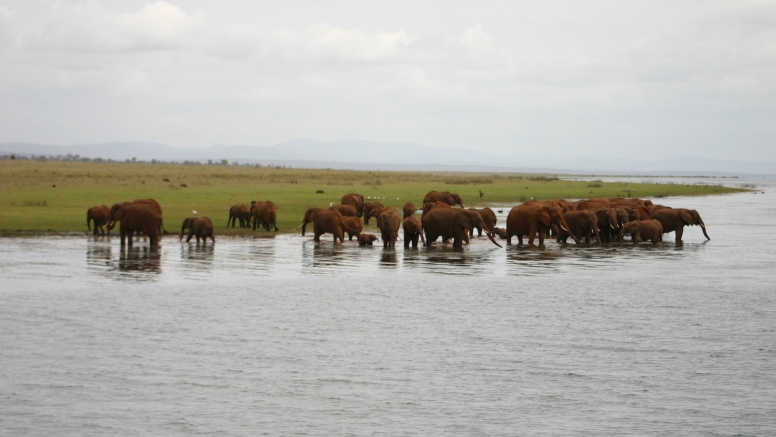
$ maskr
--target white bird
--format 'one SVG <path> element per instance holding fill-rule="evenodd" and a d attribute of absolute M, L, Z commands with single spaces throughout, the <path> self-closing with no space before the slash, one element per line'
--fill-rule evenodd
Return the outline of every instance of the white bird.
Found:
<path fill-rule="evenodd" d="M 395 200 L 400 200 L 397 196 L 397 199 Z"/>
<path fill-rule="evenodd" d="M 198 214 L 196 210 L 192 210 L 192 212 L 195 216 L 196 215 Z"/>
<path fill-rule="evenodd" d="M 371 196 L 367 196 L 367 199 L 371 199 Z"/>
<path fill-rule="evenodd" d="M 332 203 L 331 201 L 330 206 L 333 206 L 333 202 Z"/>

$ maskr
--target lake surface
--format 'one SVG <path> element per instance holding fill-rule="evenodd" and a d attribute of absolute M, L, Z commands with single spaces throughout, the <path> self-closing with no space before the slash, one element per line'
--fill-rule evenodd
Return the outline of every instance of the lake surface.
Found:
<path fill-rule="evenodd" d="M 707 242 L 698 227 L 685 228 L 684 244 L 676 245 L 670 233 L 661 245 L 559 245 L 552 241 L 544 248 L 496 247 L 483 237 L 458 253 L 447 247 L 420 250 L 360 248 L 352 241 L 339 246 L 294 234 L 272 238 L 218 238 L 215 246 L 179 243 L 176 238 L 164 237 L 160 251 L 151 253 L 139 242 L 132 250 L 120 249 L 118 238 L 50 237 L 0 239 L 0 435 L 123 435 L 679 435 L 776 435 L 776 198 L 771 180 L 756 180 L 760 192 L 711 197 L 657 199 L 656 203 L 699 209 L 712 239 Z"/>

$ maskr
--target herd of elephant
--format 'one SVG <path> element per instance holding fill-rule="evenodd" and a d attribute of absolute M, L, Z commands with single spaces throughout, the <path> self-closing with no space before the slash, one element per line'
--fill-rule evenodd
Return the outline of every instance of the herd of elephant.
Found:
<path fill-rule="evenodd" d="M 570 236 L 576 243 L 596 241 L 600 243 L 622 242 L 625 235 L 630 235 L 634 244 L 648 240 L 655 244 L 661 240 L 664 233 L 675 232 L 676 241 L 681 242 L 684 227 L 698 225 L 708 240 L 705 224 L 696 210 L 667 207 L 636 198 L 593 198 L 573 202 L 564 200 L 530 201 L 514 207 L 509 212 L 505 228 L 497 227 L 497 216 L 491 208 L 466 209 L 460 196 L 456 193 L 431 191 L 424 197 L 421 218 L 417 217 L 418 208 L 409 202 L 403 206 L 403 220 L 394 208 L 384 206 L 379 202 L 365 202 L 363 195 L 352 193 L 343 196 L 339 205 L 333 205 L 327 208 L 310 208 L 305 212 L 300 232 L 305 235 L 307 225 L 313 223 L 314 241 L 320 241 L 321 234 L 331 234 L 335 243 L 343 243 L 345 233 L 351 241 L 355 236 L 360 246 L 372 246 L 375 241 L 381 240 L 384 248 L 395 248 L 400 226 L 404 232 L 404 247 L 417 248 L 419 239 L 425 246 L 431 246 L 440 238 L 447 243 L 452 238 L 454 248 L 458 249 L 469 243 L 475 229 L 480 237 L 483 231 L 493 244 L 501 248 L 493 236 L 497 236 L 511 244 L 514 236 L 521 245 L 525 236 L 531 246 L 538 236 L 539 246 L 543 246 L 546 235 L 553 235 L 558 243 L 565 243 Z M 132 245 L 133 235 L 138 232 L 147 235 L 152 247 L 158 246 L 161 235 L 166 232 L 163 226 L 161 205 L 153 199 L 139 199 L 134 201 L 114 204 L 110 209 L 104 205 L 90 208 L 87 213 L 87 227 L 94 223 L 94 234 L 109 232 L 119 222 L 121 243 Z M 267 231 L 278 231 L 276 206 L 270 201 L 252 201 L 251 205 L 239 204 L 230 208 L 227 226 L 251 227 L 255 231 L 259 225 Z M 197 242 L 215 241 L 212 221 L 206 217 L 189 217 L 183 221 L 179 240 L 188 229 L 187 243 L 195 236 Z M 370 218 L 375 218 L 381 236 L 361 232 L 364 224 L 369 224 Z"/>

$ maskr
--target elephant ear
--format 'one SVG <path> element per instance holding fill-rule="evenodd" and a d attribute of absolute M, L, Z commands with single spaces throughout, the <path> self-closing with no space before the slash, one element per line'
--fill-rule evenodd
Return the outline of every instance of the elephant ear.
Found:
<path fill-rule="evenodd" d="M 551 217 L 548 208 L 539 208 L 535 214 L 535 218 L 546 226 L 550 226 L 551 224 Z"/>
<path fill-rule="evenodd" d="M 456 223 L 466 229 L 471 229 L 472 227 L 472 222 L 471 217 L 469 213 L 460 213 L 456 215 Z"/>
<path fill-rule="evenodd" d="M 117 220 L 122 220 L 125 215 L 127 209 L 123 206 L 118 206 L 120 207 L 117 207 L 114 213 L 114 219 Z"/>
<path fill-rule="evenodd" d="M 679 213 L 680 218 L 688 225 L 692 225 L 694 221 L 693 220 L 692 214 L 687 210 L 686 209 L 682 209 Z"/>

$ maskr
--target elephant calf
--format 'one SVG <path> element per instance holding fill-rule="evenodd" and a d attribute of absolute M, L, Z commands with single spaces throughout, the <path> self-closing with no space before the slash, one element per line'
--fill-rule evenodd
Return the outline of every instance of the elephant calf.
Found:
<path fill-rule="evenodd" d="M 404 237 L 404 247 L 409 248 L 411 244 L 413 249 L 418 247 L 418 240 L 420 237 L 425 247 L 426 243 L 423 233 L 421 220 L 414 216 L 410 216 L 404 219 L 403 223 Z"/>
<path fill-rule="evenodd" d="M 372 234 L 367 233 L 363 233 L 359 235 L 358 240 L 359 246 L 373 246 L 373 242 L 379 239 L 378 238 L 378 237 Z"/>
<path fill-rule="evenodd" d="M 214 235 L 214 228 L 211 220 L 207 217 L 200 218 L 188 218 L 184 221 L 183 226 L 188 227 L 189 231 L 186 242 L 188 243 L 194 235 L 195 236 L 198 244 L 199 244 L 201 238 L 203 243 L 206 243 L 207 238 L 211 239 L 213 243 L 215 242 Z M 181 239 L 183 233 L 183 229 L 182 227 Z"/>
<path fill-rule="evenodd" d="M 651 240 L 652 244 L 655 244 L 662 239 L 663 227 L 661 223 L 658 220 L 648 219 L 646 220 L 632 221 L 624 224 L 621 228 L 619 234 L 621 241 L 624 234 L 631 234 L 633 243 L 638 244 L 642 239 L 647 240 Z"/>

